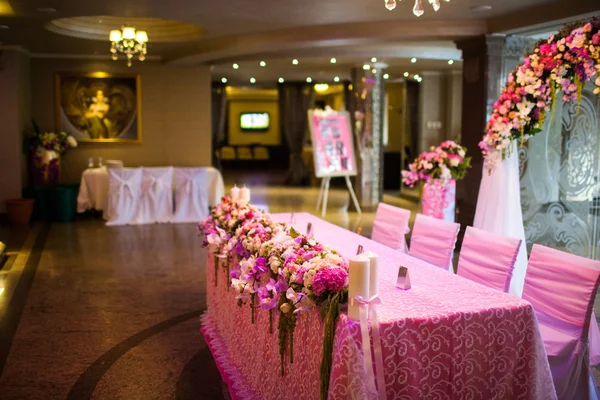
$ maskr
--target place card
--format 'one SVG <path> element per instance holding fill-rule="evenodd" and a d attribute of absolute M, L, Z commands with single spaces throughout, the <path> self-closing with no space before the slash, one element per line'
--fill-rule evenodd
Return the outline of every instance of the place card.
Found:
<path fill-rule="evenodd" d="M 310 222 L 308 222 L 306 232 L 306 236 L 311 236 L 312 234 L 312 223 Z"/>
<path fill-rule="evenodd" d="M 408 268 L 401 266 L 400 266 L 398 274 L 396 287 L 403 290 L 407 290 L 411 288 L 411 284 L 410 279 Z"/>
<path fill-rule="evenodd" d="M 364 251 L 364 250 L 363 246 L 359 244 L 358 246 L 356 255 L 359 255 L 363 253 Z"/>

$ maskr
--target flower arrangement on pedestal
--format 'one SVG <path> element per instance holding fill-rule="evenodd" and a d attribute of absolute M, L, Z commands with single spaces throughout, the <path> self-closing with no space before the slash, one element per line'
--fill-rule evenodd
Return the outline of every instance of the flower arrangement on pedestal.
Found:
<path fill-rule="evenodd" d="M 45 185 L 54 185 L 58 183 L 61 157 L 65 154 L 68 149 L 77 147 L 77 142 L 74 137 L 67 133 L 62 131 L 57 133 L 51 132 L 41 132 L 35 122 L 33 122 L 33 132 L 25 137 L 24 150 L 29 154 L 32 171 L 33 184 L 36 186 Z"/>
<path fill-rule="evenodd" d="M 532 54 L 525 57 L 524 62 L 508 75 L 506 86 L 502 89 L 500 98 L 495 102 L 482 140 L 479 145 L 485 157 L 485 164 L 490 172 L 495 165 L 510 154 L 512 140 L 519 140 L 521 145 L 529 138 L 540 132 L 548 113 L 552 108 L 558 92 L 563 91 L 562 98 L 567 102 L 575 100 L 580 102 L 583 85 L 596 75 L 594 94 L 600 94 L 600 18 L 594 18 L 565 26 L 559 33 L 537 43 Z"/>
<path fill-rule="evenodd" d="M 250 204 L 233 201 L 226 195 L 220 204 L 213 208 L 209 217 L 200 223 L 198 230 L 206 235 L 202 246 L 209 247 L 215 256 L 215 283 L 219 268 L 226 268 L 230 280 L 229 285 L 237 294 L 238 305 L 250 304 L 252 324 L 256 308 L 261 308 L 269 311 L 269 331 L 273 334 L 273 312 L 279 312 L 278 337 L 281 360 L 281 374 L 285 374 L 284 356 L 289 350 L 289 360 L 293 363 L 294 330 L 297 318 L 303 313 L 316 306 L 320 307 L 321 315 L 324 321 L 324 341 L 321 365 L 321 398 L 327 398 L 332 362 L 333 342 L 336 324 L 340 314 L 340 305 L 348 301 L 348 260 L 333 250 L 319 243 L 312 237 L 299 234 L 294 229 L 273 221 L 271 217 Z M 226 261 L 218 264 L 218 259 Z"/>
<path fill-rule="evenodd" d="M 449 140 L 420 154 L 410 165 L 408 170 L 402 170 L 402 182 L 412 188 L 417 184 L 422 184 L 422 213 L 442 219 L 454 221 L 454 210 L 456 187 L 456 180 L 463 179 L 470 165 L 471 158 L 466 156 L 466 149 L 454 142 Z"/>

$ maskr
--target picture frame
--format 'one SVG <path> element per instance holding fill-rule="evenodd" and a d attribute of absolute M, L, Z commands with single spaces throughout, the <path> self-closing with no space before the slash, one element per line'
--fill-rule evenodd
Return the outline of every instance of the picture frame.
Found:
<path fill-rule="evenodd" d="M 141 74 L 111 74 L 103 72 L 83 73 L 61 72 L 55 74 L 55 120 L 57 131 L 65 131 L 71 134 L 79 143 L 142 143 L 142 134 Z"/>

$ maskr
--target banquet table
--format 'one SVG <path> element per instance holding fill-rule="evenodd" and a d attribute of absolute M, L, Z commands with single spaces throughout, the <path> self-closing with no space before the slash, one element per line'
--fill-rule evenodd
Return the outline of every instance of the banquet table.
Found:
<path fill-rule="evenodd" d="M 108 202 L 109 188 L 109 176 L 107 168 L 104 166 L 97 168 L 88 168 L 83 172 L 77 201 L 77 211 L 80 213 L 93 209 L 100 211 L 105 210 Z M 207 186 L 209 205 L 213 206 L 219 203 L 224 194 L 224 183 L 220 172 L 216 169 L 212 167 L 206 167 L 209 184 Z"/>
<path fill-rule="evenodd" d="M 295 229 L 304 233 L 308 222 L 312 223 L 314 238 L 349 258 L 354 255 L 359 244 L 379 255 L 379 293 L 382 303 L 378 306 L 386 397 L 391 399 L 555 399 L 556 395 L 544 347 L 532 305 L 526 301 L 470 281 L 305 213 L 295 215 Z M 251 324 L 250 306 L 238 307 L 234 290 L 228 290 L 225 269 L 219 268 L 215 279 L 214 256 L 208 253 L 207 278 L 207 310 L 202 317 L 202 331 L 224 380 L 228 384 L 232 399 L 283 399 L 288 398 L 319 399 L 319 374 L 323 337 L 323 325 L 317 308 L 298 316 L 294 339 L 294 361 L 291 365 L 286 355 L 285 377 L 281 377 L 277 329 L 278 312 L 273 314 L 273 333 L 269 333 L 269 312 L 258 308 L 255 312 L 255 323 Z M 351 321 L 343 311 L 335 333 L 329 399 L 378 399 L 377 393 L 365 371 L 359 322 Z M 412 288 L 407 291 L 395 287 L 399 265 L 408 267 Z M 273 214 L 279 222 L 289 222 L 290 214 Z"/>

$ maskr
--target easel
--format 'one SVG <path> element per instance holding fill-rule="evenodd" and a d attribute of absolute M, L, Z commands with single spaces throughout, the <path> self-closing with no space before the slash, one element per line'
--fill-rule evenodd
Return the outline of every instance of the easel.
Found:
<path fill-rule="evenodd" d="M 316 209 L 318 210 L 322 207 L 321 215 L 325 218 L 328 199 L 328 194 L 330 186 L 331 176 L 326 176 L 322 178 L 321 185 L 317 201 Z M 358 201 L 352 186 L 349 175 L 345 175 L 344 177 L 351 197 L 358 214 L 362 214 Z"/>

